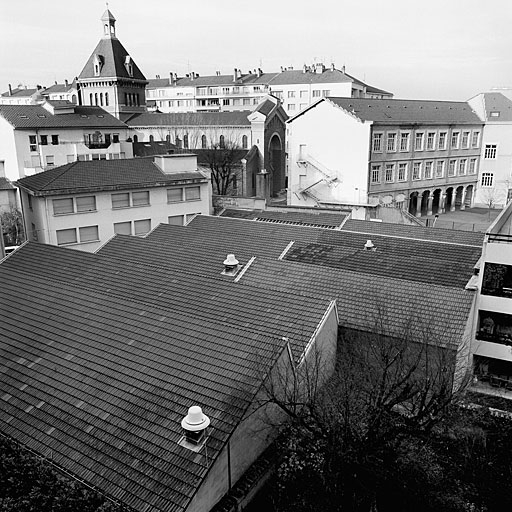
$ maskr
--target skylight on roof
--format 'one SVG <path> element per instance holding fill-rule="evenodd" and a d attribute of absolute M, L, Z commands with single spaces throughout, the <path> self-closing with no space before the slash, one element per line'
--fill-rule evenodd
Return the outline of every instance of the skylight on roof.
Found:
<path fill-rule="evenodd" d="M 104 115 L 97 115 L 98 118 L 104 118 Z"/>
<path fill-rule="evenodd" d="M 500 116 L 500 112 L 498 111 L 491 111 L 490 114 L 491 117 L 498 117 Z"/>
<path fill-rule="evenodd" d="M 88 116 L 84 114 L 81 114 L 80 117 L 83 118 L 88 118 Z"/>
<path fill-rule="evenodd" d="M 28 119 L 28 116 L 23 114 L 21 114 L 18 116 L 19 118 Z"/>
<path fill-rule="evenodd" d="M 37 117 L 42 118 L 46 118 L 46 115 L 42 114 L 38 114 Z"/>

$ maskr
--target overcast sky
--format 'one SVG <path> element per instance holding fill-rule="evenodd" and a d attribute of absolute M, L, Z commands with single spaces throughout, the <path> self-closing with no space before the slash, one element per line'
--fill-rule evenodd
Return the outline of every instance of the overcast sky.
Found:
<path fill-rule="evenodd" d="M 374 86 L 394 93 L 396 98 L 464 100 L 493 87 L 512 87 L 512 2 L 508 0 L 353 0 L 349 2 L 329 0 L 197 0 L 186 2 L 163 0 L 111 0 L 108 6 L 116 18 L 117 36 L 148 79 L 174 71 L 181 76 L 191 70 L 203 75 L 215 74 L 216 69 L 228 75 L 236 67 L 244 72 L 261 66 L 265 72 L 278 71 L 282 65 L 301 68 L 304 63 L 323 62 L 341 68 L 344 64 L 348 73 Z M 73 78 L 79 74 L 102 34 L 101 16 L 107 6 L 102 1 L 72 2 L 68 0 L 0 0 L 0 91 L 7 91 L 8 84 L 47 85 Z"/>

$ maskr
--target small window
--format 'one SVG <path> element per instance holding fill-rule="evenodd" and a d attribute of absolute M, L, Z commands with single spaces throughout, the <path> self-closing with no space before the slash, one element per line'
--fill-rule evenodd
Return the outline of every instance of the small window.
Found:
<path fill-rule="evenodd" d="M 119 134 L 115 133 L 112 136 L 112 142 L 115 143 L 119 143 Z"/>
<path fill-rule="evenodd" d="M 459 160 L 458 173 L 460 175 L 465 175 L 466 173 L 466 169 L 467 159 L 461 159 Z"/>
<path fill-rule="evenodd" d="M 150 203 L 150 195 L 149 191 L 140 191 L 138 192 L 133 192 L 132 197 L 132 205 L 135 206 L 149 205 Z"/>
<path fill-rule="evenodd" d="M 420 132 L 415 134 L 415 142 L 414 147 L 415 151 L 422 151 L 423 149 L 424 133 L 422 132 Z"/>
<path fill-rule="evenodd" d="M 59 136 L 57 135 L 51 135 L 52 145 L 58 145 L 59 143 Z"/>
<path fill-rule="evenodd" d="M 477 158 L 471 158 L 469 161 L 469 165 L 468 174 L 476 174 L 476 168 Z"/>
<path fill-rule="evenodd" d="M 80 227 L 79 229 L 79 233 L 80 241 L 82 243 L 94 241 L 98 241 L 99 239 L 99 235 L 98 226 L 97 225 L 95 226 Z"/>
<path fill-rule="evenodd" d="M 77 237 L 76 230 L 77 229 L 74 228 L 70 229 L 56 230 L 57 240 L 57 244 L 59 245 L 72 244 L 77 243 Z"/>
<path fill-rule="evenodd" d="M 34 241 L 38 241 L 38 234 L 36 226 L 34 223 L 31 223 L 32 240 Z"/>
<path fill-rule="evenodd" d="M 201 138 L 201 145 L 202 149 L 206 149 L 207 147 L 207 140 L 206 135 L 203 134 Z"/>
<path fill-rule="evenodd" d="M 396 151 L 396 133 L 388 133 L 387 136 L 387 150 L 388 152 L 392 152 Z"/>
<path fill-rule="evenodd" d="M 455 176 L 456 172 L 456 160 L 451 160 L 449 161 L 448 170 L 448 176 Z"/>
<path fill-rule="evenodd" d="M 433 150 L 435 147 L 435 139 L 436 133 L 434 132 L 428 132 L 427 134 L 427 138 L 426 149 L 429 150 Z"/>
<path fill-rule="evenodd" d="M 178 188 L 167 189 L 167 200 L 169 203 L 174 202 L 179 202 L 183 201 L 183 189 L 180 187 L 176 187 Z"/>
<path fill-rule="evenodd" d="M 143 235 L 147 233 L 151 230 L 151 221 L 150 219 L 146 219 L 144 220 L 140 220 L 134 221 L 134 234 L 137 235 Z"/>
<path fill-rule="evenodd" d="M 114 223 L 114 233 L 118 234 L 127 235 L 131 235 L 131 222 L 121 222 L 119 223 Z"/>
<path fill-rule="evenodd" d="M 459 147 L 459 140 L 460 132 L 452 132 L 451 141 L 451 148 L 456 149 Z"/>
<path fill-rule="evenodd" d="M 493 186 L 493 173 L 485 172 L 483 173 L 482 174 L 481 185 L 482 187 L 486 187 L 488 188 Z"/>
<path fill-rule="evenodd" d="M 243 149 L 247 149 L 248 147 L 248 139 L 246 135 L 243 135 L 242 138 L 242 147 Z"/>
<path fill-rule="evenodd" d="M 35 135 L 30 135 L 29 138 L 30 151 L 32 152 L 36 152 L 37 150 L 37 139 Z"/>
<path fill-rule="evenodd" d="M 194 187 L 189 187 L 185 188 L 185 199 L 186 201 L 199 200 L 200 198 L 200 188 L 201 187 L 198 186 Z"/>
<path fill-rule="evenodd" d="M 43 145 L 48 145 L 48 136 L 46 135 L 41 135 L 40 138 L 40 144 Z"/>
<path fill-rule="evenodd" d="M 224 149 L 225 147 L 225 139 L 224 135 L 220 135 L 219 142 L 219 144 L 220 148 Z"/>
<path fill-rule="evenodd" d="M 130 206 L 129 193 L 120 193 L 116 194 L 112 194 L 112 208 L 126 208 Z"/>
<path fill-rule="evenodd" d="M 30 210 L 33 210 L 33 206 L 32 197 L 29 193 L 27 196 L 28 200 L 28 205 Z"/>
<path fill-rule="evenodd" d="M 469 131 L 466 131 L 462 132 L 462 139 L 461 144 L 462 148 L 468 148 L 469 146 L 469 141 L 470 133 Z"/>
<path fill-rule="evenodd" d="M 487 159 L 495 159 L 497 154 L 497 145 L 495 144 L 486 144 L 485 147 L 484 158 Z"/>
<path fill-rule="evenodd" d="M 394 181 L 394 164 L 386 164 L 385 169 L 385 181 L 389 183 Z"/>
<path fill-rule="evenodd" d="M 479 144 L 480 136 L 480 132 L 478 131 L 474 131 L 472 134 L 472 142 L 471 144 L 473 148 L 478 148 Z"/>
<path fill-rule="evenodd" d="M 442 178 L 444 175 L 444 170 L 445 162 L 444 160 L 440 160 L 436 162 L 436 178 Z"/>
<path fill-rule="evenodd" d="M 53 211 L 54 215 L 58 215 L 69 214 L 74 212 L 73 205 L 73 198 L 65 198 L 63 199 L 55 199 L 52 201 L 53 205 Z"/>
<path fill-rule="evenodd" d="M 383 134 L 381 133 L 375 133 L 373 136 L 373 151 L 376 152 L 382 152 L 382 140 Z"/>
<path fill-rule="evenodd" d="M 175 216 L 169 216 L 168 219 L 168 224 L 173 225 L 183 226 L 184 222 L 184 220 L 183 215 L 177 215 Z"/>
<path fill-rule="evenodd" d="M 321 95 L 321 91 L 319 90 L 313 90 L 313 97 L 320 97 Z"/>
<path fill-rule="evenodd" d="M 380 172 L 381 166 L 379 165 L 372 165 L 371 172 L 371 183 L 379 183 L 380 181 Z"/>
<path fill-rule="evenodd" d="M 433 176 L 433 162 L 431 161 L 427 161 L 426 163 L 425 161 L 424 172 L 424 179 L 431 179 Z"/>
<path fill-rule="evenodd" d="M 408 133 L 401 133 L 400 136 L 400 151 L 405 152 L 409 151 L 409 142 L 410 134 Z"/>
<path fill-rule="evenodd" d="M 402 182 L 407 180 L 407 168 L 408 164 L 406 163 L 399 163 L 398 168 L 398 181 Z"/>
<path fill-rule="evenodd" d="M 82 196 L 76 198 L 76 208 L 77 212 L 84 212 L 95 211 L 96 209 L 96 203 L 95 196 Z"/>
<path fill-rule="evenodd" d="M 445 150 L 446 148 L 447 132 L 440 132 L 439 134 L 438 145 L 438 149 L 441 150 Z"/>
<path fill-rule="evenodd" d="M 183 147 L 186 149 L 190 148 L 189 147 L 189 138 L 188 134 L 185 134 L 183 138 Z"/>
<path fill-rule="evenodd" d="M 415 162 L 413 163 L 412 178 L 414 180 L 420 180 L 421 178 L 421 162 Z"/>

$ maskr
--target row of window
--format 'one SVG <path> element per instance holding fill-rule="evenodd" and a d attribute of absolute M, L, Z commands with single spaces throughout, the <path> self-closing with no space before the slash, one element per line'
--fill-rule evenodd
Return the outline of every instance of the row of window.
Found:
<path fill-rule="evenodd" d="M 53 199 L 53 211 L 54 215 L 61 215 L 96 211 L 96 195 L 65 198 Z M 139 191 L 111 194 L 112 209 L 116 209 L 143 206 L 150 205 L 150 190 Z M 168 203 L 200 200 L 200 186 L 190 186 L 188 187 L 174 187 L 167 190 L 167 199 Z"/>
<path fill-rule="evenodd" d="M 174 144 L 179 148 L 190 149 L 189 134 L 184 134 L 182 139 L 176 136 Z M 201 149 L 208 149 L 208 143 L 206 135 L 203 134 L 201 137 Z M 218 144 L 219 148 L 224 149 L 226 148 L 226 141 L 224 135 L 220 135 Z M 244 134 L 242 137 L 242 149 L 248 149 L 248 137 Z M 169 133 L 166 137 L 166 142 L 171 143 L 171 136 Z M 154 142 L 155 140 L 154 136 L 150 134 L 149 138 L 149 142 Z M 133 139 L 134 142 L 139 142 L 138 136 L 134 134 Z M 211 146 L 215 146 L 218 143 L 212 142 Z"/>
<path fill-rule="evenodd" d="M 293 90 L 289 90 L 287 93 L 287 98 L 289 99 L 294 98 L 307 99 L 309 100 L 309 90 L 303 90 L 297 91 Z M 313 89 L 312 92 L 312 97 L 315 98 L 327 97 L 331 95 L 331 91 L 327 90 Z M 277 90 L 272 90 L 272 94 L 278 98 L 282 100 L 284 99 L 283 91 Z"/>
<path fill-rule="evenodd" d="M 461 159 L 422 161 L 412 162 L 411 175 L 412 180 L 443 178 L 446 172 L 448 177 L 463 176 L 467 174 L 472 175 L 476 174 L 477 158 Z M 408 175 L 410 164 L 409 162 L 399 162 L 401 163 L 372 164 L 370 180 L 372 184 L 377 184 L 383 182 L 387 183 L 398 182 L 404 182 L 408 180 Z"/>
<path fill-rule="evenodd" d="M 89 145 L 96 145 L 101 144 L 107 147 L 112 143 L 120 143 L 119 133 L 112 133 L 114 134 L 107 133 L 103 134 L 97 131 L 97 132 L 90 134 L 84 134 L 84 144 Z M 31 152 L 38 152 L 38 144 L 42 146 L 49 145 L 59 145 L 59 134 L 51 135 L 39 135 L 39 143 L 36 135 L 29 135 L 29 146 Z"/>
<path fill-rule="evenodd" d="M 450 135 L 448 131 L 438 131 L 413 132 L 408 131 L 380 133 L 373 133 L 372 148 L 373 152 L 397 152 L 409 152 L 412 142 L 414 151 L 433 150 L 446 150 L 449 144 L 451 149 L 460 149 L 478 148 L 480 143 L 480 130 L 466 131 L 452 130 Z"/>

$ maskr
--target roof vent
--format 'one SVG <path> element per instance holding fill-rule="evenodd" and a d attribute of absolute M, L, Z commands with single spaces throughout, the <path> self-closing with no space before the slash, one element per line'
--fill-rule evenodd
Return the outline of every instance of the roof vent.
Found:
<path fill-rule="evenodd" d="M 240 271 L 241 266 L 236 258 L 234 254 L 228 254 L 226 258 L 223 263 L 224 265 L 224 269 L 221 275 L 234 276 L 238 273 L 239 269 Z"/>
<path fill-rule="evenodd" d="M 183 436 L 180 441 L 179 444 L 194 451 L 199 451 L 202 447 L 206 439 L 206 430 L 210 423 L 210 419 L 202 411 L 201 407 L 197 406 L 191 406 L 188 410 L 188 414 L 182 419 L 181 424 L 183 431 Z"/>
<path fill-rule="evenodd" d="M 366 251 L 376 251 L 376 247 L 375 246 L 371 240 L 367 240 L 364 247 Z"/>

